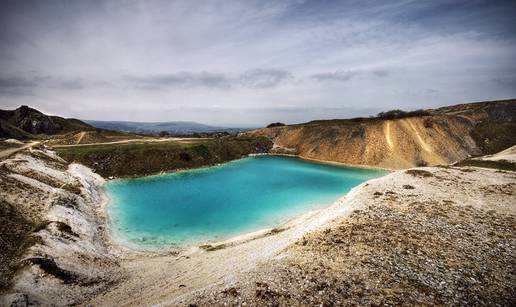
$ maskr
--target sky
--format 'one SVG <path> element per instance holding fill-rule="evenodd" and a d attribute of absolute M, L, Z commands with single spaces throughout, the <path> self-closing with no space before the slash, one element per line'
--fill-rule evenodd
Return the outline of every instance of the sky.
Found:
<path fill-rule="evenodd" d="M 46 1 L 2 0 L 0 4 L 0 109 L 13 109 L 21 105 L 28 105 L 50 114 L 84 119 L 146 121 L 195 121 L 208 124 L 231 126 L 260 126 L 272 122 L 298 123 L 316 119 L 345 118 L 371 115 L 394 108 L 410 110 L 467 102 L 516 98 L 516 1 L 439 0 L 427 1 L 324 1 L 269 1 L 265 0 L 175 1 Z"/>

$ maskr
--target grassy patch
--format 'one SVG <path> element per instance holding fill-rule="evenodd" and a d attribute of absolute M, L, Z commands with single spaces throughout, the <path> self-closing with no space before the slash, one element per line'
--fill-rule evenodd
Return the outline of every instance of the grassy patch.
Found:
<path fill-rule="evenodd" d="M 516 144 L 516 122 L 484 122 L 477 125 L 474 130 L 473 136 L 476 142 L 482 149 L 485 154 L 493 154 L 499 152 Z"/>
<path fill-rule="evenodd" d="M 199 167 L 217 164 L 240 158 L 251 153 L 268 152 L 272 146 L 272 142 L 265 138 L 229 137 L 217 139 L 203 139 L 195 142 L 185 143 L 176 141 L 153 143 L 105 144 L 55 148 L 58 154 L 67 161 L 80 163 L 92 168 L 101 175 L 107 177 L 111 176 L 124 177 L 148 175 L 166 171 Z"/>
<path fill-rule="evenodd" d="M 490 168 L 494 169 L 512 171 L 516 171 L 516 164 L 506 160 L 501 160 L 495 161 L 487 160 L 468 159 L 461 161 L 454 165 L 459 166 L 470 166 L 477 167 Z"/>

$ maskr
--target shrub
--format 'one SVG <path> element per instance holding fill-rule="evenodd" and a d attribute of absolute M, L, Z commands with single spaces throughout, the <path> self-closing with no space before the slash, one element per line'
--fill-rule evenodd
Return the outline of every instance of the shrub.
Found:
<path fill-rule="evenodd" d="M 398 109 L 378 113 L 377 118 L 384 119 L 399 119 L 409 117 L 426 116 L 431 114 L 427 111 L 423 110 L 417 110 L 408 112 Z"/>
<path fill-rule="evenodd" d="M 267 128 L 277 127 L 284 126 L 285 126 L 285 124 L 280 122 L 275 122 L 277 123 L 272 123 L 268 125 L 267 124 Z"/>

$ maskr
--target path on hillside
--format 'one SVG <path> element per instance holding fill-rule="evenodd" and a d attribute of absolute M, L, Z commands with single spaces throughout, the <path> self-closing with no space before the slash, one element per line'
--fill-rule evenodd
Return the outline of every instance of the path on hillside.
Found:
<path fill-rule="evenodd" d="M 20 147 L 8 149 L 1 151 L 0 152 L 0 159 L 6 158 L 7 157 L 15 153 L 20 151 L 31 147 L 36 145 L 40 143 L 40 141 L 35 141 L 28 144 L 24 145 Z"/>
<path fill-rule="evenodd" d="M 407 119 L 406 122 L 414 132 L 415 135 L 419 142 L 419 143 L 423 149 L 424 150 L 428 152 L 432 152 L 432 151 L 431 147 L 427 144 L 421 136 L 419 132 L 410 119 Z"/>
<path fill-rule="evenodd" d="M 79 133 L 78 141 L 77 139 L 76 144 L 80 144 L 82 140 L 86 134 L 86 132 L 84 131 L 82 132 Z"/>
<path fill-rule="evenodd" d="M 386 121 L 384 127 L 384 132 L 386 139 L 388 145 L 391 150 L 393 150 L 393 144 L 390 135 L 390 121 Z"/>
<path fill-rule="evenodd" d="M 117 144 L 140 143 L 142 144 L 147 143 L 159 143 L 173 141 L 185 143 L 198 141 L 201 140 L 208 140 L 212 138 L 167 138 L 165 139 L 131 139 L 118 141 L 104 142 L 99 142 L 83 144 L 56 145 L 52 145 L 53 148 L 62 148 L 82 146 L 107 145 Z"/>

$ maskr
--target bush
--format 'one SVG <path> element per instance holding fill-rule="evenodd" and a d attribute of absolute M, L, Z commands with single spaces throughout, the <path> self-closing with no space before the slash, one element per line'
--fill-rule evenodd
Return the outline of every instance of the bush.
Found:
<path fill-rule="evenodd" d="M 423 110 L 417 110 L 408 112 L 398 109 L 378 113 L 377 118 L 384 119 L 399 119 L 409 117 L 426 116 L 431 114 L 427 111 Z"/>
<path fill-rule="evenodd" d="M 284 126 L 285 126 L 285 124 L 280 122 L 275 122 L 277 123 L 272 123 L 268 125 L 267 124 L 267 128 L 277 127 Z"/>

